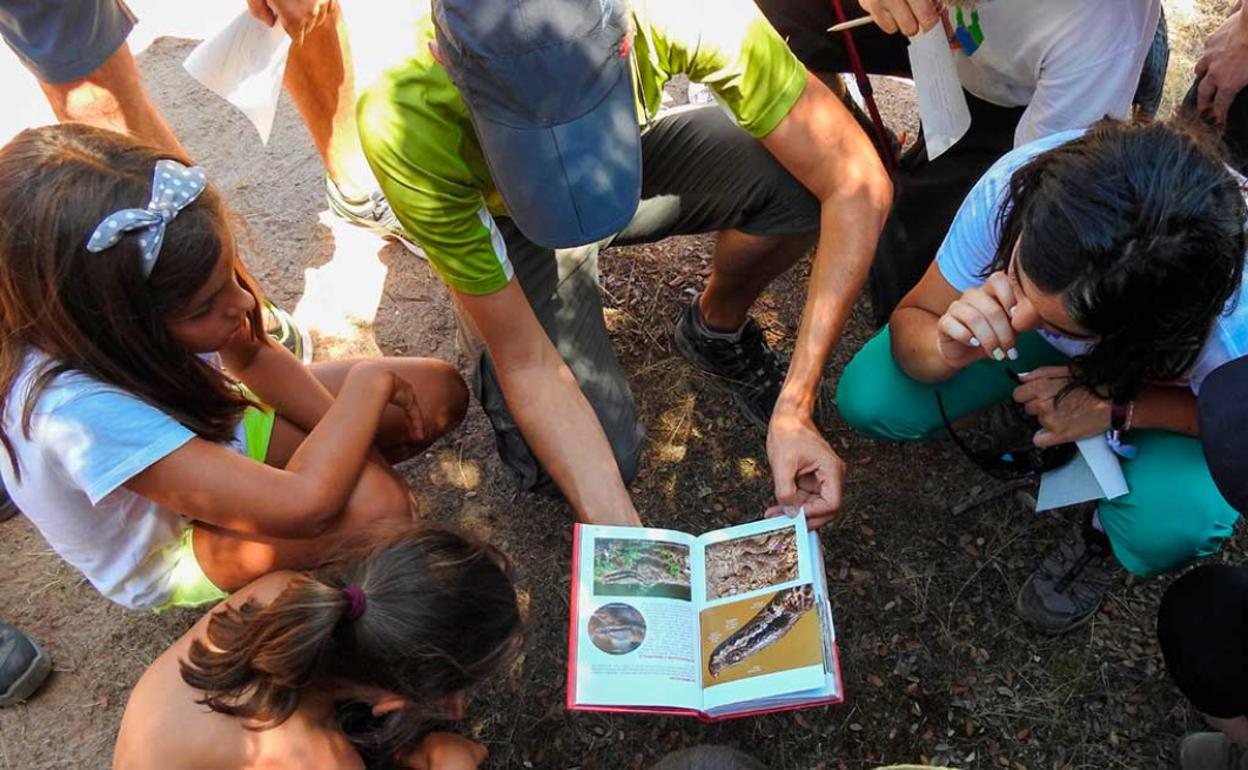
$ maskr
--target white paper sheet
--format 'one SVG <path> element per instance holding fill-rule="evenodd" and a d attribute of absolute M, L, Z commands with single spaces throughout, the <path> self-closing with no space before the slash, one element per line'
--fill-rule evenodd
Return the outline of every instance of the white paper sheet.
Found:
<path fill-rule="evenodd" d="M 1065 466 L 1048 472 L 1043 475 L 1037 499 L 1037 511 L 1043 511 L 1098 499 L 1113 499 L 1126 494 L 1129 490 L 1118 459 L 1103 436 L 1093 436 L 1077 442 L 1078 452 L 1073 460 Z"/>
<path fill-rule="evenodd" d="M 184 62 L 184 67 L 194 78 L 241 110 L 257 129 L 262 143 L 267 144 L 274 121 L 290 46 L 290 38 L 279 24 L 269 28 L 245 11 L 230 23 L 197 46 Z"/>
<path fill-rule="evenodd" d="M 938 24 L 928 31 L 911 39 L 908 52 L 915 83 L 919 111 L 929 159 L 935 159 L 960 139 L 969 128 L 972 119 L 942 25 Z"/>

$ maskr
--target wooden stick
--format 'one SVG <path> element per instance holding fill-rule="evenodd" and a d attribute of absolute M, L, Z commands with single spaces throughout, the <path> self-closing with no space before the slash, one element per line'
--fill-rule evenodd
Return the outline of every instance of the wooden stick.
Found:
<path fill-rule="evenodd" d="M 839 32 L 857 27 L 864 26 L 873 22 L 872 17 L 868 15 L 855 19 L 836 24 L 828 28 L 826 32 Z"/>

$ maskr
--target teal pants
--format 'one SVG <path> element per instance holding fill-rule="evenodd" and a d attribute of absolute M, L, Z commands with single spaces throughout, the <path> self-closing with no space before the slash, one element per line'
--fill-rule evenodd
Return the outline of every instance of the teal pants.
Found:
<path fill-rule="evenodd" d="M 1239 514 L 1221 497 L 1210 475 L 1198 439 L 1164 431 L 1144 430 L 1131 432 L 1130 442 L 1139 448 L 1137 458 L 1121 461 L 1130 492 L 1126 495 L 1101 502 L 1098 514 L 1118 560 L 1130 571 L 1143 577 L 1166 572 L 1216 552 L 1232 531 Z M 842 418 L 855 428 L 874 437 L 898 441 L 921 441 L 940 436 L 944 428 L 934 394 L 939 392 L 951 421 L 1010 398 L 1016 384 L 1008 377 L 1004 364 L 986 360 L 973 364 L 942 384 L 924 384 L 911 379 L 896 365 L 891 354 L 890 328 L 886 327 L 862 348 L 845 369 L 837 390 L 837 405 Z M 1019 360 L 1007 363 L 1018 373 L 1042 366 L 1063 364 L 1067 358 L 1033 332 L 1018 338 Z"/>

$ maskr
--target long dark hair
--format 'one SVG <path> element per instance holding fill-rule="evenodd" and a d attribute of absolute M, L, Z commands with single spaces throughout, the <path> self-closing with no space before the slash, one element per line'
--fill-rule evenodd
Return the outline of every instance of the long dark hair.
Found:
<path fill-rule="evenodd" d="M 183 681 L 204 693 L 200 702 L 217 712 L 252 721 L 261 729 L 281 724 L 296 711 L 305 692 L 338 681 L 376 686 L 410 700 L 411 705 L 387 717 L 375 731 L 351 738 L 366 747 L 392 752 L 411 747 L 437 713 L 434 702 L 473 686 L 510 661 L 520 644 L 521 615 L 506 561 L 497 550 L 450 529 L 413 525 L 370 547 L 293 579 L 280 595 L 264 607 L 250 600 L 238 608 L 221 610 L 208 624 L 207 643 L 196 639 L 181 667 Z M 352 600 L 343 590 L 354 586 L 364 593 L 364 609 L 355 620 L 348 618 Z"/>
<path fill-rule="evenodd" d="M 0 150 L 0 414 L 6 409 L 29 348 L 37 348 L 53 360 L 36 376 L 25 397 L 20 430 L 29 435 L 32 412 L 41 393 L 61 374 L 75 370 L 132 394 L 162 410 L 201 437 L 216 442 L 230 441 L 242 411 L 250 402 L 217 367 L 181 346 L 167 330 L 168 318 L 182 310 L 210 276 L 219 259 L 229 232 L 225 203 L 211 185 L 168 226 L 158 260 L 149 278 L 144 276 L 136 236 L 125 236 L 117 245 L 95 254 L 84 247 L 99 221 L 121 208 L 145 207 L 150 197 L 155 161 L 171 155 L 119 133 L 79 124 L 63 124 L 24 130 Z M 242 285 L 259 299 L 258 289 L 240 261 L 234 267 Z M 259 300 L 249 320 L 256 340 L 264 336 Z M 0 437 L 19 477 L 20 473 L 8 434 Z"/>
<path fill-rule="evenodd" d="M 1175 122 L 1126 124 L 1105 122 L 1073 140 L 1034 157 L 1013 174 L 997 221 L 1000 237 L 994 261 L 985 274 L 1007 269 L 1016 241 L 1021 268 L 1042 292 L 1061 295 L 1070 317 L 1096 338 L 1087 352 L 1073 359 L 1070 389 L 1083 386 L 1107 398 L 1130 399 L 1149 383 L 1178 380 L 1193 367 L 1218 315 L 1223 313 L 1243 281 L 1246 208 L 1238 182 L 1227 169 L 1215 138 L 1195 124 Z"/>

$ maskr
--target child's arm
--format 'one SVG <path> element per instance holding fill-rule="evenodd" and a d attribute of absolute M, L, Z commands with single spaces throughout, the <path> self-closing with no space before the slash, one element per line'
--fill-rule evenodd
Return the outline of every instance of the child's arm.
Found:
<path fill-rule="evenodd" d="M 307 367 L 288 350 L 266 338 L 262 340 L 254 340 L 245 326 L 220 352 L 222 360 L 230 374 L 245 385 L 262 401 L 305 432 L 311 433 L 334 401 L 332 394 L 320 383 Z"/>
<path fill-rule="evenodd" d="M 410 420 L 412 441 L 423 441 L 423 424 L 411 385 L 380 364 L 365 362 L 352 368 L 332 404 L 282 470 L 240 455 L 229 448 L 195 438 L 130 479 L 125 486 L 132 491 L 190 518 L 244 534 L 303 539 L 315 537 L 333 525 L 358 481 L 386 405 L 392 403 L 406 410 Z"/>

